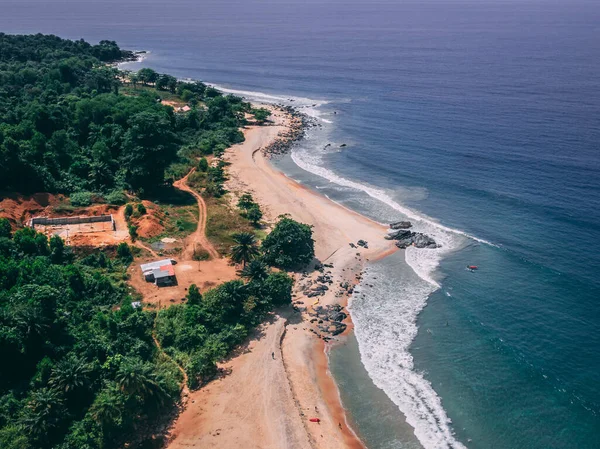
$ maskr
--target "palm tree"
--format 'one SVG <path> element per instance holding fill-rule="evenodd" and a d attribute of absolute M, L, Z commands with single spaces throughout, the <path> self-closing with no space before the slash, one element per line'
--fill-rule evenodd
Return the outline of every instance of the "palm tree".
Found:
<path fill-rule="evenodd" d="M 90 367 L 84 361 L 72 356 L 60 361 L 52 371 L 52 374 L 49 382 L 51 386 L 67 394 L 88 385 L 90 381 Z"/>
<path fill-rule="evenodd" d="M 22 424 L 26 432 L 37 441 L 46 441 L 54 428 L 58 425 L 62 418 L 63 406 L 63 400 L 59 393 L 55 390 L 44 388 L 33 392 L 26 406 L 22 420 Z"/>
<path fill-rule="evenodd" d="M 162 402 L 163 399 L 167 394 L 156 378 L 155 374 L 152 371 L 152 366 L 136 359 L 131 359 L 122 363 L 115 377 L 121 391 L 129 395 L 134 395 L 138 394 L 144 399 L 150 397 L 154 397 L 158 402 Z"/>
<path fill-rule="evenodd" d="M 263 260 L 259 259 L 254 259 L 240 271 L 241 276 L 251 281 L 258 282 L 262 282 L 268 277 L 269 273 L 269 269 L 267 265 Z"/>
<path fill-rule="evenodd" d="M 227 319 L 231 319 L 236 320 L 243 307 L 243 304 L 247 297 L 247 286 L 240 280 L 234 280 L 223 284 L 219 287 L 219 291 L 221 299 L 220 306 L 227 316 Z"/>
<path fill-rule="evenodd" d="M 242 263 L 245 268 L 247 263 L 257 257 L 259 253 L 255 237 L 252 233 L 244 232 L 233 234 L 233 240 L 237 243 L 232 247 L 231 254 L 231 260 L 235 263 Z"/>
<path fill-rule="evenodd" d="M 100 424 L 105 429 L 109 429 L 121 421 L 123 412 L 125 407 L 125 399 L 118 387 L 115 385 L 107 388 L 99 393 L 94 402 L 90 408 L 90 414 L 94 420 Z"/>

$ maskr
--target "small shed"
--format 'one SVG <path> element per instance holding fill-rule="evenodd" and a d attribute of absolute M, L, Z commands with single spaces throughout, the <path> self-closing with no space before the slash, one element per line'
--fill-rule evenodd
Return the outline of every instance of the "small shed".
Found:
<path fill-rule="evenodd" d="M 176 283 L 175 273 L 172 259 L 165 259 L 162 260 L 145 264 L 141 264 L 142 273 L 146 281 L 155 283 L 157 286 L 172 285 Z"/>

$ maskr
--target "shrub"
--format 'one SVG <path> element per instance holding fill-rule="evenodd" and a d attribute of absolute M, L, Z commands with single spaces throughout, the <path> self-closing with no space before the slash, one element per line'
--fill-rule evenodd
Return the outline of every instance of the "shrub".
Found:
<path fill-rule="evenodd" d="M 202 172 L 206 172 L 207 171 L 209 166 L 208 163 L 207 159 L 204 157 L 203 157 L 199 160 L 198 165 L 198 170 Z"/>
<path fill-rule="evenodd" d="M 256 204 L 251 194 L 249 193 L 243 193 L 245 194 L 241 195 L 238 201 L 237 205 L 240 209 L 244 209 L 246 210 L 250 208 Z"/>
<path fill-rule="evenodd" d="M 133 213 L 133 207 L 131 204 L 127 204 L 125 208 L 124 214 L 126 220 L 129 220 Z"/>
<path fill-rule="evenodd" d="M 290 218 L 282 217 L 277 224 L 272 232 L 267 236 L 263 242 L 262 247 L 264 254 L 264 260 L 272 265 L 287 269 L 303 266 L 309 263 L 314 257 L 314 243 L 311 226 L 297 222 Z"/>
<path fill-rule="evenodd" d="M 133 261 L 133 256 L 130 247 L 127 243 L 123 242 L 117 246 L 117 256 L 124 261 L 129 262 Z"/>
<path fill-rule="evenodd" d="M 119 190 L 114 190 L 107 195 L 106 194 L 105 199 L 109 204 L 114 205 L 122 205 L 126 203 L 127 202 L 127 198 L 125 194 L 121 191 Z"/>
<path fill-rule="evenodd" d="M 137 226 L 133 225 L 130 225 L 128 228 L 130 236 L 133 242 L 134 242 L 137 240 L 138 236 L 137 230 Z"/>
<path fill-rule="evenodd" d="M 200 246 L 196 246 L 193 253 L 192 258 L 192 259 L 196 261 L 200 261 L 209 260 L 210 256 L 209 252 Z"/>
<path fill-rule="evenodd" d="M 258 224 L 262 218 L 263 214 L 258 205 L 259 204 L 254 204 L 252 207 L 247 210 L 246 214 L 245 214 L 247 219 L 251 221 L 254 226 L 258 225 Z"/>
<path fill-rule="evenodd" d="M 253 109 L 252 112 L 254 114 L 256 121 L 262 124 L 265 121 L 271 116 L 271 112 L 268 110 L 264 108 L 256 108 L 258 109 Z"/>
<path fill-rule="evenodd" d="M 145 215 L 147 212 L 146 207 L 141 203 L 140 202 L 137 206 L 137 210 L 140 215 Z"/>
<path fill-rule="evenodd" d="M 210 181 L 207 185 L 205 190 L 206 194 L 215 198 L 218 198 L 222 196 L 226 193 L 226 191 L 221 183 L 211 182 Z"/>
<path fill-rule="evenodd" d="M 91 205 L 93 201 L 94 194 L 90 192 L 80 191 L 81 192 L 76 192 L 71 195 L 70 198 L 71 205 L 78 207 L 86 207 Z"/>
<path fill-rule="evenodd" d="M 262 292 L 264 296 L 268 297 L 273 305 L 277 306 L 291 303 L 292 299 L 291 293 L 294 280 L 285 272 L 272 272 L 264 282 L 262 288 Z"/>

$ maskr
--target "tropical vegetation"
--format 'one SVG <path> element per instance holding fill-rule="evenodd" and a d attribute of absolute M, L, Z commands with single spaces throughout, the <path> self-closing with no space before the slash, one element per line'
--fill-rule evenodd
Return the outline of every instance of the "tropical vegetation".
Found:
<path fill-rule="evenodd" d="M 190 388 L 197 388 L 216 376 L 218 363 L 257 326 L 274 307 L 290 304 L 293 280 L 287 273 L 270 269 L 298 267 L 311 261 L 315 254 L 311 228 L 284 216 L 260 245 L 255 235 L 263 213 L 250 194 L 240 197 L 239 209 L 230 213 L 246 224 L 233 232 L 217 229 L 214 233 L 228 233 L 232 262 L 241 265 L 240 278 L 201 293 L 195 285 L 189 287 L 185 303 L 157 311 L 142 308 L 139 295 L 129 286 L 127 269 L 139 249 L 125 243 L 95 251 L 69 248 L 58 235 L 49 238 L 31 228 L 16 229 L 7 219 L 0 218 L 0 435 L 1 449 L 106 449 L 135 446 L 177 407 L 185 374 Z M 101 199 L 108 204 L 123 205 L 131 240 L 138 238 L 138 228 L 131 219 L 150 213 L 139 199 L 166 188 L 195 167 L 209 205 L 225 201 L 226 163 L 218 159 L 227 147 L 244 139 L 239 129 L 245 122 L 244 113 L 254 113 L 258 122 L 267 121 L 269 113 L 199 82 L 184 82 L 146 68 L 132 74 L 116 69 L 114 63 L 134 56 L 107 40 L 96 45 L 44 35 L 12 36 L 0 33 L 0 191 L 27 193 L 44 192 L 67 194 L 74 207 L 87 207 Z M 163 101 L 167 97 L 189 105 L 189 110 L 177 110 Z M 208 225 L 221 223 L 209 209 Z"/>
<path fill-rule="evenodd" d="M 154 190 L 170 180 L 168 174 L 196 166 L 198 157 L 204 154 L 222 153 L 229 145 L 244 140 L 239 128 L 245 121 L 244 112 L 251 112 L 251 106 L 235 96 L 225 96 L 200 82 L 187 83 L 145 68 L 136 73 L 125 73 L 108 64 L 131 57 L 131 53 L 120 49 L 114 41 L 103 41 L 96 45 L 44 35 L 13 36 L 0 33 L 0 190 L 30 192 L 87 193 L 78 197 L 89 203 L 91 192 L 102 194 L 125 189 L 141 192 Z M 162 91 L 175 93 L 193 106 L 186 112 L 175 113 L 174 108 L 160 101 Z M 134 88 L 140 84 L 150 88 Z"/>

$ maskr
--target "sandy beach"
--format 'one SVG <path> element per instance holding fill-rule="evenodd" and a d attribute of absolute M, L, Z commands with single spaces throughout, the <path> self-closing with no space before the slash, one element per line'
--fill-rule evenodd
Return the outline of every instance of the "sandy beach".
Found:
<path fill-rule="evenodd" d="M 308 274 L 297 273 L 295 287 L 295 310 L 281 311 L 260 327 L 247 344 L 220 366 L 226 374 L 190 395 L 185 409 L 173 427 L 169 447 L 173 449 L 194 447 L 213 448 L 360 448 L 365 447 L 347 424 L 337 388 L 329 373 L 326 353 L 329 343 L 324 342 L 308 313 L 316 301 L 303 293 L 320 273 L 314 271 Z M 313 226 L 316 256 L 320 262 L 328 264 L 327 272 L 333 281 L 329 290 L 318 301 L 319 305 L 345 304 L 348 298 L 337 287 L 343 282 L 355 284 L 365 261 L 380 257 L 394 250 L 393 244 L 385 239 L 385 227 L 337 204 L 292 180 L 273 167 L 261 150 L 288 131 L 291 118 L 281 110 L 273 109 L 272 125 L 246 128 L 244 142 L 229 149 L 224 157 L 230 163 L 227 189 L 234 193 L 251 192 L 264 211 L 266 223 L 275 223 L 279 215 L 288 214 L 294 219 Z M 349 246 L 361 239 L 368 242 L 369 249 Z M 320 423 L 309 422 L 311 418 L 320 418 Z"/>

